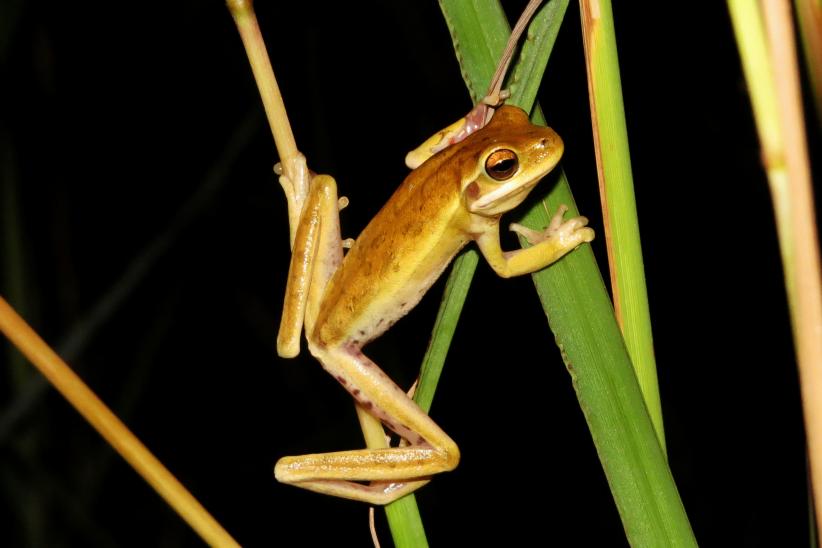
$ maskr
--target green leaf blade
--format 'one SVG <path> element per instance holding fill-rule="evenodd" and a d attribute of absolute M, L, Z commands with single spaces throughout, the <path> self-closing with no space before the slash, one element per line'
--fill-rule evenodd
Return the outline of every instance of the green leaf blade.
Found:
<path fill-rule="evenodd" d="M 602 278 L 589 245 L 583 245 L 560 262 L 533 275 L 536 287 L 583 411 L 629 541 L 633 546 L 697 546 L 692 531 L 644 402 Z M 496 1 L 440 0 L 467 86 L 475 100 L 483 96 L 510 30 L 499 5 Z M 426 356 L 418 392 L 422 404 L 428 408 L 455 327 L 453 313 L 461 309 L 466 289 L 447 292 L 432 340 L 432 347 Z M 550 7 L 553 11 L 551 24 L 537 32 L 549 36 L 536 51 L 528 52 L 518 66 L 512 79 L 513 103 L 530 110 L 547 56 L 543 49 L 552 43 L 568 2 L 553 0 L 536 18 L 535 25 Z M 523 216 L 523 223 L 533 227 L 548 226 L 548 213 L 563 203 L 571 208 L 570 214 L 575 215 L 576 209 L 564 174 L 560 171 L 559 181 L 546 197 L 545 204 L 538 202 Z M 463 285 L 473 274 L 477 262 L 466 261 L 452 271 L 449 287 L 456 276 Z M 538 122 L 542 117 L 537 106 L 534 118 Z M 482 45 L 471 44 L 478 39 L 486 40 Z M 440 320 L 449 309 L 446 321 Z"/>

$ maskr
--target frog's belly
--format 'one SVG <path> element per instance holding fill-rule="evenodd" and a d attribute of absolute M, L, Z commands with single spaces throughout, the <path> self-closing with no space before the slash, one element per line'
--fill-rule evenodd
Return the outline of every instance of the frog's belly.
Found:
<path fill-rule="evenodd" d="M 358 268 L 356 272 L 347 272 L 345 263 L 329 284 L 315 330 L 316 340 L 326 345 L 345 344 L 360 346 L 377 337 L 410 311 L 439 277 L 456 254 L 469 241 L 466 237 L 453 235 L 445 236 L 441 235 L 437 245 L 419 247 L 429 252 L 412 252 L 404 256 L 403 262 L 414 266 L 396 268 L 389 265 L 382 265 L 378 268 Z"/>

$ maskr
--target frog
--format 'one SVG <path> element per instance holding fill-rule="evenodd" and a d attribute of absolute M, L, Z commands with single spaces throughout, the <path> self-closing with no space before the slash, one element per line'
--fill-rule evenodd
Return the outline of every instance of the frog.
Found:
<path fill-rule="evenodd" d="M 309 351 L 364 410 L 401 438 L 400 446 L 348 450 L 283 457 L 275 465 L 275 477 L 280 482 L 321 493 L 378 505 L 385 505 L 423 486 L 435 474 L 453 470 L 461 459 L 458 445 L 381 368 L 363 353 L 363 347 L 381 335 L 417 305 L 455 256 L 473 240 L 492 269 L 504 278 L 532 273 L 552 264 L 582 244 L 593 241 L 594 232 L 583 215 L 564 219 L 568 208 L 561 205 L 546 228 L 538 231 L 515 223 L 508 227 L 528 241 L 529 247 L 504 252 L 500 242 L 501 215 L 517 207 L 562 158 L 564 143 L 553 129 L 532 124 L 526 112 L 506 103 L 496 109 L 487 125 L 443 149 L 422 148 L 416 166 L 353 243 L 341 239 L 339 213 L 343 201 L 338 197 L 335 179 L 327 175 L 314 175 L 296 228 L 277 343 L 278 355 L 288 358 L 298 356 L 304 331 Z"/>

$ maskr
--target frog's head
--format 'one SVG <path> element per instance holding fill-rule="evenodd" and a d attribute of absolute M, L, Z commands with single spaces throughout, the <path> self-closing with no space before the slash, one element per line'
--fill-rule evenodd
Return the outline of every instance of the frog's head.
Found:
<path fill-rule="evenodd" d="M 562 140 L 552 129 L 532 124 L 524 111 L 516 107 L 504 105 L 497 110 L 489 124 L 465 140 L 465 146 L 475 149 L 476 153 L 469 156 L 476 160 L 469 176 L 462 181 L 462 191 L 466 206 L 470 212 L 485 216 L 496 216 L 508 211 L 519 205 L 542 178 L 552 170 L 562 156 L 564 146 Z"/>

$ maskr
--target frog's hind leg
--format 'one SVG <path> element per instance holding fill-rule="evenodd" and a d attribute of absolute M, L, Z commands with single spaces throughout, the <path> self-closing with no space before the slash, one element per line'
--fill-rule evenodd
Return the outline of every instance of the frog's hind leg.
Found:
<path fill-rule="evenodd" d="M 375 504 L 387 504 L 423 485 L 431 475 L 454 469 L 459 461 L 459 451 L 453 440 L 384 373 L 354 345 L 323 347 L 310 340 L 309 347 L 330 374 L 348 390 L 361 406 L 392 430 L 408 441 L 409 445 L 389 448 L 353 450 L 282 458 L 276 465 L 275 474 L 278 480 L 314 491 Z M 370 485 L 358 483 L 372 481 Z"/>

